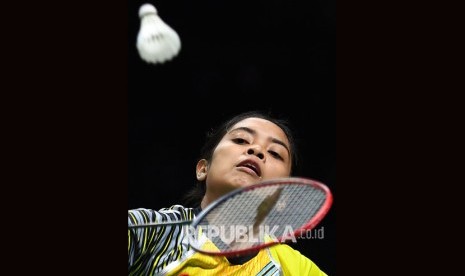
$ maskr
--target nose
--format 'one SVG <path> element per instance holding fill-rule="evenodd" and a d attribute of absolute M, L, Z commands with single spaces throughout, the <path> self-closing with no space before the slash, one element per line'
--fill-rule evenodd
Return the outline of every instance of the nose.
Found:
<path fill-rule="evenodd" d="M 247 150 L 247 154 L 252 155 L 256 155 L 259 159 L 263 160 L 264 159 L 264 155 L 258 147 L 252 148 L 252 147 Z"/>

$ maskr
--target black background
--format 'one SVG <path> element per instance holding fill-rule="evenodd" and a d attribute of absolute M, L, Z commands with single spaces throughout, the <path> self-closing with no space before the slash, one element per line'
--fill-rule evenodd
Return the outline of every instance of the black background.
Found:
<path fill-rule="evenodd" d="M 233 114 L 254 109 L 267 111 L 290 120 L 299 140 L 302 159 L 301 168 L 295 175 L 317 179 L 328 185 L 335 195 L 335 202 L 327 217 L 316 227 L 323 230 L 324 238 L 303 240 L 291 245 L 309 257 L 329 275 L 335 275 L 336 242 L 335 216 L 337 203 L 336 182 L 336 20 L 335 1 L 312 0 L 308 1 L 171 1 L 129 1 L 128 18 L 128 97 L 129 161 L 128 208 L 144 207 L 157 209 L 179 203 L 182 195 L 195 184 L 195 164 L 206 132 Z M 140 23 L 137 10 L 144 3 L 151 3 L 157 8 L 159 16 L 179 34 L 182 45 L 179 55 L 163 64 L 148 64 L 139 58 L 135 45 Z"/>
<path fill-rule="evenodd" d="M 327 227 L 324 241 L 301 241 L 303 251 L 332 276 L 336 270 L 359 275 L 389 275 L 400 269 L 411 274 L 455 274 L 461 263 L 460 255 L 449 254 L 448 245 L 456 245 L 463 231 L 456 225 L 462 193 L 451 191 L 463 177 L 463 163 L 455 160 L 463 150 L 463 101 L 455 100 L 455 93 L 463 86 L 457 66 L 463 47 L 459 42 L 461 8 L 405 2 L 388 5 L 384 3 L 339 1 L 337 11 L 337 193 L 335 173 L 335 3 L 320 1 L 200 2 L 160 1 L 155 3 L 162 17 L 180 33 L 184 45 L 178 57 L 162 66 L 149 66 L 139 61 L 135 48 L 135 38 L 138 27 L 137 9 L 141 1 L 74 2 L 64 6 L 53 2 L 4 2 L 5 11 L 21 11 L 21 21 L 16 12 L 6 12 L 4 55 L 2 62 L 5 68 L 3 96 L 4 179 L 5 249 L 7 262 L 11 268 L 32 274 L 42 270 L 51 275 L 127 274 L 127 238 L 126 221 L 127 207 L 158 207 L 173 203 L 193 180 L 193 161 L 202 138 L 197 136 L 213 122 L 222 121 L 224 115 L 254 108 L 272 109 L 292 117 L 305 142 L 302 151 L 306 158 L 303 175 L 321 179 L 335 192 L 335 204 L 323 224 Z M 337 209 L 338 262 L 335 261 L 335 217 Z M 176 136 L 180 128 L 190 135 Z M 180 102 L 188 103 L 188 108 L 180 109 Z"/>

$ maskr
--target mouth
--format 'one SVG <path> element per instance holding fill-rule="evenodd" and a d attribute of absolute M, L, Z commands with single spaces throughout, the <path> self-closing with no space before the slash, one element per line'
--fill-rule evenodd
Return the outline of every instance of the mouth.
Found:
<path fill-rule="evenodd" d="M 261 175 L 261 171 L 260 166 L 256 162 L 249 159 L 247 159 L 238 164 L 236 167 L 244 169 L 247 173 L 256 175 L 256 176 L 260 177 Z"/>

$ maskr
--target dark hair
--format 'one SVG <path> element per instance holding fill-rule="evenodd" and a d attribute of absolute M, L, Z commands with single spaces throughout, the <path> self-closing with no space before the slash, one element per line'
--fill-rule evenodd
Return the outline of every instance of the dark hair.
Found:
<path fill-rule="evenodd" d="M 274 118 L 271 114 L 258 111 L 251 111 L 242 113 L 235 116 L 226 121 L 215 129 L 211 129 L 206 135 L 206 139 L 205 143 L 201 149 L 199 159 L 205 159 L 210 163 L 215 149 L 224 136 L 234 125 L 243 120 L 249 118 L 260 118 L 272 122 L 281 128 L 287 137 L 290 145 L 291 161 L 291 174 L 298 165 L 298 154 L 296 141 L 291 130 L 289 121 L 281 118 Z M 184 200 L 185 204 L 191 204 L 198 207 L 206 191 L 206 180 L 203 181 L 198 181 L 195 187 L 185 195 Z"/>

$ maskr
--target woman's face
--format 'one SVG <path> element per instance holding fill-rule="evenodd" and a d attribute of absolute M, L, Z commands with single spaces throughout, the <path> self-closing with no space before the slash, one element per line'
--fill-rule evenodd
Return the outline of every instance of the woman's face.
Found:
<path fill-rule="evenodd" d="M 264 180 L 289 176 L 291 169 L 291 158 L 289 142 L 285 134 L 282 129 L 273 123 L 267 120 L 259 118 L 247 118 L 235 124 L 227 134 L 222 139 L 214 150 L 211 162 L 209 165 L 206 160 L 201 160 L 197 165 L 197 178 L 200 180 L 205 179 L 207 190 L 201 206 L 204 207 L 219 197 L 237 188 L 250 185 Z"/>

